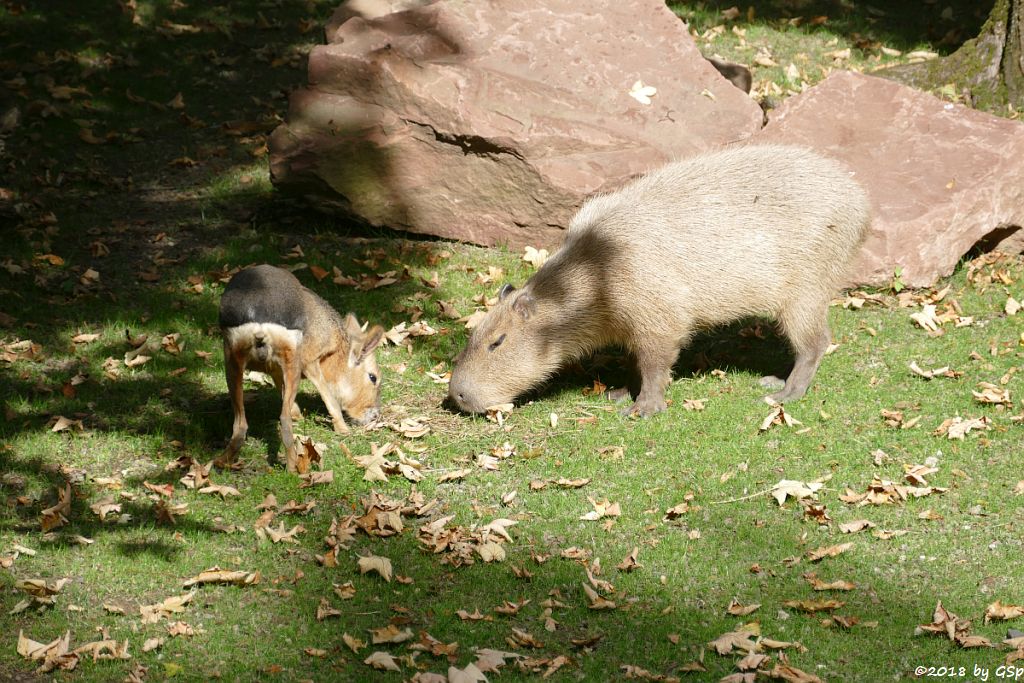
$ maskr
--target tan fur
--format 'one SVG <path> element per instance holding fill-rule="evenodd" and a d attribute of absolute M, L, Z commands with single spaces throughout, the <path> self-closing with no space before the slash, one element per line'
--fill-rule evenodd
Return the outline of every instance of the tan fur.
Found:
<path fill-rule="evenodd" d="M 325 301 L 301 285 L 291 273 L 271 266 L 258 266 L 250 270 L 240 286 L 234 279 L 226 290 L 221 305 L 221 329 L 224 342 L 225 373 L 234 412 L 232 439 L 217 462 L 224 464 L 232 462 L 244 442 L 247 432 L 241 377 L 247 368 L 265 372 L 272 377 L 282 396 L 280 424 L 288 471 L 295 471 L 298 455 L 292 429 L 292 420 L 301 418 L 295 399 L 301 379 L 306 377 L 314 384 L 330 414 L 336 432 L 345 434 L 348 430 L 342 411 L 359 424 L 371 422 L 379 417 L 381 378 L 374 351 L 384 336 L 380 325 L 364 331 L 352 313 L 343 318 Z M 276 323 L 269 311 L 288 311 L 288 324 Z"/>
<path fill-rule="evenodd" d="M 838 289 L 869 224 L 869 206 L 864 192 L 843 167 L 804 148 L 775 145 L 728 148 L 675 162 L 642 177 L 615 193 L 590 199 L 573 218 L 564 245 L 518 290 L 503 288 L 501 299 L 475 330 L 453 369 L 449 395 L 461 409 L 477 413 L 491 405 L 508 402 L 554 373 L 565 361 L 609 345 L 622 345 L 636 357 L 640 378 L 640 393 L 629 411 L 647 416 L 665 408 L 664 394 L 677 353 L 698 330 L 754 315 L 775 317 L 796 352 L 796 364 L 783 389 L 767 398 L 777 401 L 796 400 L 805 392 L 830 341 L 827 319 L 827 302 Z"/>

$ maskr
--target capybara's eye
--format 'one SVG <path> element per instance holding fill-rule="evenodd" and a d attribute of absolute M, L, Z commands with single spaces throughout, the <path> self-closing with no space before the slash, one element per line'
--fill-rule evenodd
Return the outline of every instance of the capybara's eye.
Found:
<path fill-rule="evenodd" d="M 368 373 L 369 380 L 370 380 L 372 384 L 376 385 L 378 380 L 378 378 L 375 374 L 371 373 Z"/>
<path fill-rule="evenodd" d="M 491 343 L 488 347 L 489 351 L 492 351 L 502 344 L 506 337 L 503 333 L 498 339 Z"/>

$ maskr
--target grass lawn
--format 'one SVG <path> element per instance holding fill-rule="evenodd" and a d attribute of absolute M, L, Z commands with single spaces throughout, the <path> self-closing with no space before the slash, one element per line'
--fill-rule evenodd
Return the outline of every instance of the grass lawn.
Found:
<path fill-rule="evenodd" d="M 624 359 L 612 350 L 575 364 L 498 420 L 454 414 L 442 407 L 445 374 L 468 335 L 463 321 L 505 282 L 522 283 L 534 269 L 518 253 L 397 236 L 314 214 L 272 191 L 267 176 L 265 138 L 285 109 L 287 90 L 303 82 L 304 56 L 332 8 L 329 2 L 260 2 L 245 8 L 141 0 L 123 12 L 116 5 L 37 9 L 8 2 L 0 11 L 0 70 L 19 117 L 5 132 L 0 206 L 0 682 L 48 679 L 19 650 L 19 635 L 45 645 L 70 633 L 70 649 L 87 646 L 57 680 L 431 680 L 429 672 L 475 681 L 472 665 L 498 680 L 714 680 L 756 670 L 788 680 L 871 681 L 940 675 L 952 680 L 995 680 L 1014 652 L 1002 643 L 1010 629 L 1024 630 L 1024 499 L 1021 320 L 1009 300 L 1024 301 L 1024 261 L 1010 257 L 972 260 L 932 290 L 857 292 L 839 297 L 830 314 L 835 344 L 808 395 L 770 423 L 758 377 L 785 370 L 790 357 L 769 323 L 750 321 L 704 335 L 680 356 L 666 412 L 648 420 L 628 420 L 592 389 L 622 384 Z M 230 271 L 258 261 L 285 265 L 333 305 L 390 329 L 404 323 L 418 332 L 382 349 L 384 424 L 339 438 L 312 387 L 304 385 L 296 430 L 320 445 L 327 482 L 304 482 L 278 464 L 277 392 L 254 375 L 246 385 L 250 434 L 237 471 L 204 470 L 231 434 L 215 310 Z M 949 51 L 952 31 L 977 29 L 969 3 L 951 2 L 953 20 L 942 19 L 943 2 L 901 24 L 903 10 L 862 7 L 830 13 L 833 3 L 764 3 L 726 23 L 713 3 L 672 5 L 700 36 L 701 49 L 750 64 L 760 51 L 779 66 L 754 66 L 757 90 L 778 98 L 836 66 L 869 69 L 917 50 Z M 914 631 L 931 623 L 939 601 L 946 610 L 955 637 Z M 214 566 L 236 583 L 185 584 Z M 914 321 L 933 309 L 941 335 Z M 1010 621 L 985 615 L 998 600 Z M 848 534 L 843 526 L 862 520 L 874 525 Z"/>

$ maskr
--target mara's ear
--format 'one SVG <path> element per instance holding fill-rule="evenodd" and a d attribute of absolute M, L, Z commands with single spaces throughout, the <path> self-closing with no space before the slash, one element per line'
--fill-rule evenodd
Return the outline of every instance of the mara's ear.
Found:
<path fill-rule="evenodd" d="M 506 282 L 501 288 L 498 293 L 499 301 L 504 300 L 510 293 L 514 292 L 516 288 L 510 284 Z"/>
<path fill-rule="evenodd" d="M 378 347 L 383 340 L 384 336 L 384 329 L 379 325 L 375 325 L 353 345 L 350 354 L 350 366 L 357 367 Z"/>
<path fill-rule="evenodd" d="M 349 312 L 345 317 L 343 325 L 343 330 L 350 344 L 355 344 L 360 337 L 362 332 L 362 328 L 355 315 Z"/>
<path fill-rule="evenodd" d="M 513 310 L 519 314 L 524 320 L 529 319 L 536 309 L 536 302 L 531 293 L 525 291 L 516 298 L 512 305 Z"/>

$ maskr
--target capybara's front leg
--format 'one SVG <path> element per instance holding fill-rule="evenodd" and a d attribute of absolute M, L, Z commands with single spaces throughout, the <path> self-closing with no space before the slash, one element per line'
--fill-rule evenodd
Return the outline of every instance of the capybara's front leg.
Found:
<path fill-rule="evenodd" d="M 637 349 L 636 355 L 641 384 L 639 394 L 633 404 L 623 412 L 627 415 L 638 415 L 647 418 L 666 409 L 665 393 L 671 378 L 671 369 L 678 354 L 678 344 L 674 341 L 658 344 L 647 344 Z"/>

